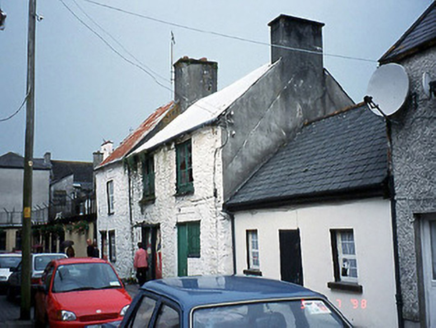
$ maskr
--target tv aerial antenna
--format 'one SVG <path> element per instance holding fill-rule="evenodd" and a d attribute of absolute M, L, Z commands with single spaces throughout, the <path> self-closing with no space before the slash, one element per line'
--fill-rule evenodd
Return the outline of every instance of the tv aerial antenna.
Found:
<path fill-rule="evenodd" d="M 403 66 L 394 63 L 390 63 L 378 67 L 371 77 L 368 86 L 366 95 L 363 99 L 372 112 L 379 116 L 382 116 L 386 118 L 392 115 L 403 107 L 409 94 L 410 85 L 408 76 Z"/>

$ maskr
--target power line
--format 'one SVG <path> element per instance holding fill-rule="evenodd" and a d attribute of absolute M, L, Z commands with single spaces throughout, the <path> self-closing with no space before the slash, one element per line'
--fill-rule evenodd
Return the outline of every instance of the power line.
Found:
<path fill-rule="evenodd" d="M 77 2 L 76 0 L 72 0 L 84 15 L 92 22 L 97 26 L 107 35 L 116 43 L 129 55 L 140 65 L 144 67 L 160 78 L 166 82 L 168 82 L 168 80 L 160 75 L 160 74 L 154 71 L 153 70 L 138 59 L 128 50 L 121 43 L 92 18 Z"/>
<path fill-rule="evenodd" d="M 271 47 L 275 47 L 288 50 L 307 53 L 322 55 L 330 57 L 334 57 L 343 59 L 354 60 L 369 62 L 374 63 L 378 63 L 378 61 L 370 59 L 356 57 L 350 56 L 327 53 L 323 53 L 322 51 L 316 51 L 304 49 L 278 45 L 271 44 L 264 42 L 253 40 L 231 35 L 213 31 L 209 31 L 180 24 L 175 23 L 171 22 L 145 15 L 129 11 L 119 8 L 104 4 L 91 0 L 82 0 L 90 3 L 113 10 L 145 19 L 160 23 L 200 33 L 204 33 L 231 39 L 244 42 Z"/>
<path fill-rule="evenodd" d="M 153 74 L 152 74 L 146 69 L 140 65 L 134 62 L 127 58 L 116 49 L 97 32 L 93 29 L 76 14 L 64 1 L 65 0 L 59 0 L 73 16 L 93 33 L 101 40 L 114 52 L 123 59 L 130 64 L 138 68 L 144 72 L 152 78 L 155 82 L 156 83 L 162 87 L 172 92 L 171 88 L 168 87 L 159 82 Z"/>
<path fill-rule="evenodd" d="M 1 119 L 0 118 L 0 122 L 4 122 L 9 120 L 11 119 L 19 113 L 23 107 L 27 100 L 29 93 L 27 93 L 20 107 L 12 114 L 8 117 Z"/>

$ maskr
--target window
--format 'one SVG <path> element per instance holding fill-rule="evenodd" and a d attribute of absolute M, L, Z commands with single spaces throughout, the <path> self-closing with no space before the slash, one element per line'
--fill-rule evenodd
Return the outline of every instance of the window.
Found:
<path fill-rule="evenodd" d="M 192 160 L 192 153 L 191 140 L 186 141 L 186 142 L 176 145 L 176 155 L 177 177 L 177 193 L 180 194 L 192 193 L 194 190 L 193 183 Z"/>
<path fill-rule="evenodd" d="M 113 214 L 114 212 L 114 187 L 113 182 L 112 180 L 107 182 L 107 196 L 108 214 Z"/>
<path fill-rule="evenodd" d="M 143 198 L 144 200 L 149 199 L 153 199 L 155 196 L 155 187 L 154 166 L 154 161 L 153 156 L 148 156 L 143 160 L 142 165 L 142 170 L 143 174 L 142 178 L 143 186 Z"/>
<path fill-rule="evenodd" d="M 358 272 L 354 234 L 352 229 L 348 229 L 344 230 L 331 230 L 332 251 L 334 264 L 335 283 L 330 283 L 327 285 L 331 288 L 336 288 L 362 292 L 362 286 L 357 285 L 358 279 Z M 350 286 L 354 284 L 357 288 Z"/>
<path fill-rule="evenodd" d="M 166 328 L 176 328 L 180 327 L 180 322 L 179 315 L 178 311 L 164 304 L 163 304 L 158 313 L 155 326 L 157 328 L 165 327 Z"/>
<path fill-rule="evenodd" d="M 139 328 L 148 327 L 148 325 L 151 320 L 154 309 L 156 305 L 156 301 L 153 299 L 148 297 L 144 297 L 140 302 L 140 304 L 136 311 L 135 315 L 131 316 L 133 317 L 133 324 L 130 326 L 133 328 Z"/>
<path fill-rule="evenodd" d="M 248 265 L 248 269 L 251 270 L 259 270 L 260 266 L 259 259 L 259 249 L 258 238 L 258 234 L 257 230 L 247 230 L 247 243 Z"/>
<path fill-rule="evenodd" d="M 116 250 L 115 235 L 115 231 L 113 230 L 111 231 L 109 231 L 109 258 L 111 262 L 115 262 L 116 260 Z"/>

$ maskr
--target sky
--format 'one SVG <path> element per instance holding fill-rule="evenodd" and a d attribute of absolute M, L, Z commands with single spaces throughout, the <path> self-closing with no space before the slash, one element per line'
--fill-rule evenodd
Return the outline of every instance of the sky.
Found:
<path fill-rule="evenodd" d="M 371 76 L 378 66 L 377 60 L 394 44 L 431 4 L 432 0 L 247 0 L 158 0 L 37 0 L 36 51 L 34 158 L 42 158 L 46 152 L 50 152 L 53 160 L 92 161 L 92 155 L 106 139 L 113 141 L 115 148 L 155 110 L 173 99 L 171 80 L 171 57 L 175 61 L 184 56 L 197 59 L 204 57 L 218 63 L 218 90 L 222 89 L 270 61 L 269 32 L 268 23 L 281 14 L 304 18 L 324 23 L 323 34 L 324 66 L 356 103 L 363 100 Z M 21 107 L 26 97 L 28 8 L 29 0 L 0 0 L 0 7 L 7 15 L 5 29 L 0 32 L 0 156 L 11 151 L 24 157 L 26 106 Z M 172 34 L 175 42 L 171 48 Z"/>

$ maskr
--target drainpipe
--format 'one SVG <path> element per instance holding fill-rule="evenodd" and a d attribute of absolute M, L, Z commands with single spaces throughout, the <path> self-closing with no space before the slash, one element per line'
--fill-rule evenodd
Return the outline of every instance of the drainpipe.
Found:
<path fill-rule="evenodd" d="M 401 285 L 400 274 L 400 269 L 398 243 L 397 219 L 396 206 L 396 197 L 394 180 L 393 159 L 392 131 L 391 122 L 386 118 L 387 133 L 388 141 L 388 148 L 390 152 L 389 171 L 389 178 L 388 183 L 390 196 L 391 206 L 392 227 L 393 237 L 394 259 L 395 280 L 396 284 L 396 304 L 397 308 L 398 328 L 404 328 L 403 311 L 403 301 Z"/>

